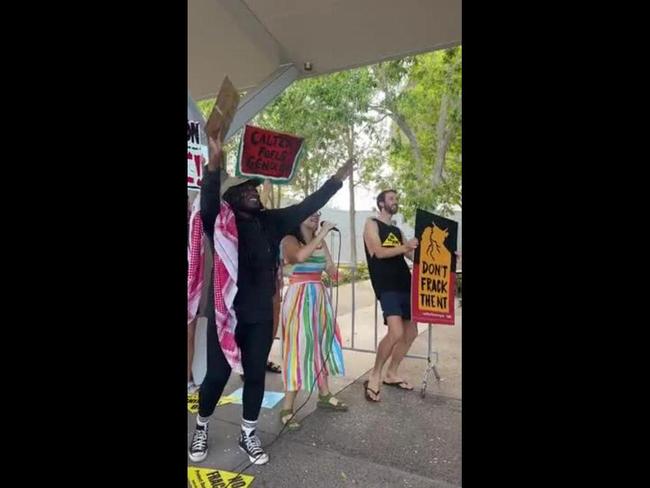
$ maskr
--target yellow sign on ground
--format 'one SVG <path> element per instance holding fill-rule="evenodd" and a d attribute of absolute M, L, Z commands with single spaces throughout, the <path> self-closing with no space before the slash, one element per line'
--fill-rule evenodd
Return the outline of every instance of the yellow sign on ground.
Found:
<path fill-rule="evenodd" d="M 217 404 L 219 406 L 235 403 L 237 400 L 237 398 L 230 396 L 222 396 L 219 400 Z"/>
<path fill-rule="evenodd" d="M 196 414 L 198 411 L 198 393 L 195 393 L 191 395 L 188 395 L 188 411 L 193 414 Z"/>
<path fill-rule="evenodd" d="M 188 396 L 188 411 L 193 414 L 197 414 L 199 407 L 199 403 L 198 392 Z M 229 396 L 222 396 L 218 402 L 218 406 L 235 403 L 237 399 L 233 397 Z"/>
<path fill-rule="evenodd" d="M 190 488 L 224 488 L 228 485 L 228 488 L 244 488 L 252 485 L 254 477 L 250 475 L 240 474 L 222 470 L 206 468 L 199 468 L 188 466 L 188 479 Z"/>

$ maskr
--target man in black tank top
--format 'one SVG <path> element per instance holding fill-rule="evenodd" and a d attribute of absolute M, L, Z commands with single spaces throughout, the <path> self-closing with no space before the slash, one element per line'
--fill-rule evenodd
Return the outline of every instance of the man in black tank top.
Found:
<path fill-rule="evenodd" d="M 419 241 L 415 238 L 405 242 L 400 229 L 392 224 L 391 220 L 398 210 L 398 198 L 395 190 L 385 190 L 377 196 L 377 206 L 380 212 L 378 218 L 367 219 L 364 230 L 364 244 L 371 282 L 377 298 L 380 302 L 384 316 L 384 322 L 388 327 L 388 333 L 378 345 L 375 364 L 368 381 L 364 383 L 366 400 L 379 402 L 381 372 L 386 361 L 391 358 L 383 384 L 409 390 L 414 387 L 398 375 L 397 370 L 401 362 L 417 335 L 417 325 L 411 321 L 410 308 L 411 273 L 404 258 L 413 259 L 413 253 Z"/>

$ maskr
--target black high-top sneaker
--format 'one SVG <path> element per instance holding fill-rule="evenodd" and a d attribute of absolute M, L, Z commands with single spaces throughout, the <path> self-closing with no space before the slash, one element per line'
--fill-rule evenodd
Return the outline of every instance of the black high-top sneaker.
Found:
<path fill-rule="evenodd" d="M 192 462 L 201 462 L 206 459 L 208 452 L 208 426 L 207 424 L 203 426 L 197 424 L 193 436 L 189 451 L 189 457 Z"/>
<path fill-rule="evenodd" d="M 262 465 L 268 463 L 269 457 L 262 448 L 260 439 L 257 436 L 254 429 L 249 436 L 242 430 L 241 430 L 239 441 L 239 446 L 242 451 L 248 455 L 250 462 L 251 462 L 257 465 Z"/>

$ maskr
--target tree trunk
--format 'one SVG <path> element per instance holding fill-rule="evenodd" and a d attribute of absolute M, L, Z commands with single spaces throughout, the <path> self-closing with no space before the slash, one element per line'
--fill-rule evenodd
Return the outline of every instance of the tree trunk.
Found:
<path fill-rule="evenodd" d="M 423 174 L 423 159 L 420 147 L 415 134 L 402 115 L 392 109 L 389 114 L 408 139 L 412 151 L 416 162 L 416 174 L 419 181 L 421 181 Z"/>
<path fill-rule="evenodd" d="M 447 151 L 449 147 L 451 136 L 451 129 L 447 123 L 448 118 L 449 98 L 448 94 L 446 92 L 442 97 L 437 125 L 436 132 L 436 158 L 433 171 L 432 180 L 433 188 L 436 188 L 443 180 L 443 173 Z"/>
<path fill-rule="evenodd" d="M 260 196 L 260 200 L 263 206 L 267 208 L 273 208 L 273 188 L 272 183 L 267 178 L 263 183 L 261 192 Z"/>
<path fill-rule="evenodd" d="M 282 186 L 277 185 L 276 187 L 277 195 L 277 199 L 274 205 L 274 208 L 280 208 L 281 202 L 281 195 L 282 197 L 281 190 Z"/>
<path fill-rule="evenodd" d="M 304 198 L 308 197 L 310 193 L 310 181 L 309 168 L 305 166 L 304 175 L 304 183 L 303 188 Z"/>
<path fill-rule="evenodd" d="M 460 96 L 451 98 L 449 92 L 444 92 L 441 100 L 437 125 L 436 130 L 436 157 L 432 177 L 433 188 L 435 188 L 444 181 L 444 174 L 447 152 L 449 148 L 454 131 L 454 124 L 449 122 L 449 112 L 455 110 L 462 110 L 462 101 Z M 452 66 L 448 67 L 447 74 L 448 82 L 450 83 L 457 67 L 460 65 L 462 57 L 458 56 L 455 60 Z"/>

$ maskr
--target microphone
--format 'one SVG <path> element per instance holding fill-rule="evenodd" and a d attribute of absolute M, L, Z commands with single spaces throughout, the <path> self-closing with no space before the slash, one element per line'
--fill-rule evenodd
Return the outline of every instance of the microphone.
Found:
<path fill-rule="evenodd" d="M 336 227 L 334 227 L 330 230 L 340 233 L 340 230 Z M 324 225 L 325 221 L 321 221 L 320 226 L 322 227 Z"/>

